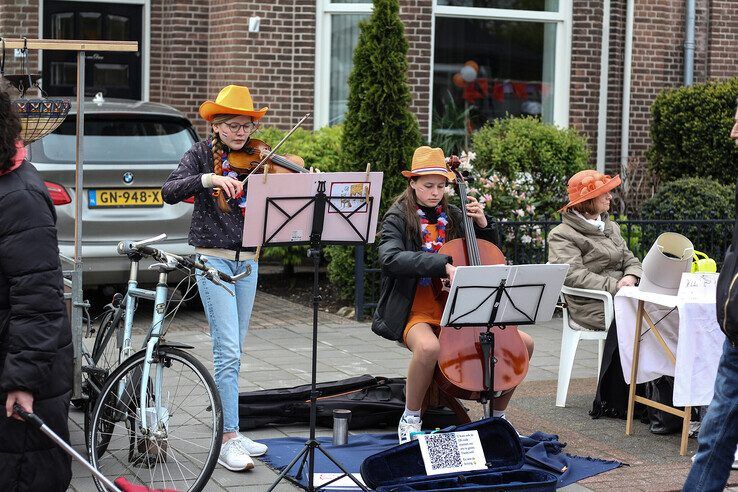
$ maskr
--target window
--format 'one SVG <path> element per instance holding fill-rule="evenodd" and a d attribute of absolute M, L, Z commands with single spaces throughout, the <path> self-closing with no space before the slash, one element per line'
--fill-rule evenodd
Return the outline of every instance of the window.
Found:
<path fill-rule="evenodd" d="M 431 122 L 428 137 L 431 141 L 439 135 L 465 140 L 469 131 L 476 129 L 486 122 L 507 115 L 531 115 L 561 126 L 568 126 L 568 105 L 572 0 L 433 0 L 433 35 L 427 40 L 432 54 L 432 95 L 430 104 Z M 344 121 L 348 93 L 348 76 L 352 67 L 354 49 L 358 40 L 359 22 L 371 15 L 371 0 L 318 0 L 315 90 L 315 128 Z"/>

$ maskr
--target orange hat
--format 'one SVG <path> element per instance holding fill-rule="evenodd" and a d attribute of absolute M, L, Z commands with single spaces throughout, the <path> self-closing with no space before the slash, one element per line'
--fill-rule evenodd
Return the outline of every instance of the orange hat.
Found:
<path fill-rule="evenodd" d="M 443 176 L 450 180 L 455 180 L 455 175 L 447 167 L 443 150 L 439 148 L 432 148 L 428 146 L 421 146 L 415 150 L 410 171 L 406 170 L 402 171 L 402 175 L 407 178 L 434 174 Z"/>
<path fill-rule="evenodd" d="M 563 211 L 576 204 L 581 203 L 601 195 L 615 188 L 621 184 L 621 180 L 619 176 L 611 177 L 590 169 L 578 172 L 569 179 L 568 184 L 568 188 L 569 202 L 558 211 Z"/>
<path fill-rule="evenodd" d="M 264 107 L 255 111 L 249 89 L 244 86 L 232 85 L 228 85 L 220 91 L 215 101 L 206 101 L 200 106 L 199 111 L 200 116 L 207 121 L 212 121 L 215 116 L 219 114 L 247 115 L 253 117 L 256 121 L 265 115 L 269 107 Z"/>

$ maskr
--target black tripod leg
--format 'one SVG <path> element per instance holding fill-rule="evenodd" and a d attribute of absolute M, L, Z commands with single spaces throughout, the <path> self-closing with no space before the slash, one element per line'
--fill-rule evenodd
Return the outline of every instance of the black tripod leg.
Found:
<path fill-rule="evenodd" d="M 361 483 L 337 461 L 325 450 L 321 446 L 318 442 L 316 448 L 344 473 L 344 475 L 350 478 L 362 491 L 367 492 L 371 492 L 366 486 Z M 318 487 L 319 490 L 322 487 L 326 486 L 335 481 L 336 480 L 332 480 L 332 481 Z"/>
<path fill-rule="evenodd" d="M 492 416 L 494 397 L 494 367 L 496 361 L 494 357 L 494 334 L 491 330 L 487 332 L 480 332 L 479 338 L 483 356 L 482 359 L 484 384 L 486 396 L 485 397 L 486 401 L 484 411 L 485 417 Z"/>
<path fill-rule="evenodd" d="M 310 449 L 308 445 L 306 445 L 301 452 L 296 455 L 292 460 L 280 473 L 277 478 L 270 487 L 267 492 L 271 492 L 277 485 L 287 474 L 301 457 L 304 459 L 300 467 L 301 470 L 304 465 L 306 459 L 307 461 Z"/>

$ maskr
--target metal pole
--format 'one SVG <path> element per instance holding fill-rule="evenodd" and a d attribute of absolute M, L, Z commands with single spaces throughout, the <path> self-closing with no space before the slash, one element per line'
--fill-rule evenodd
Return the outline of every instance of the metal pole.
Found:
<path fill-rule="evenodd" d="M 600 78 L 599 95 L 598 118 L 597 157 L 597 171 L 605 174 L 607 134 L 607 111 L 610 55 L 609 56 L 611 5 L 610 0 L 603 0 L 603 7 L 602 33 L 601 44 Z"/>
<path fill-rule="evenodd" d="M 82 358 L 81 354 L 82 342 L 83 310 L 83 295 L 82 282 L 83 278 L 82 251 L 82 235 L 83 185 L 83 173 L 84 151 L 83 141 L 84 133 L 84 104 L 85 82 L 85 51 L 79 51 L 77 61 L 77 106 L 76 129 L 76 162 L 75 185 L 75 224 L 74 247 L 74 269 L 72 277 L 72 318 L 71 322 L 74 351 L 74 379 L 73 398 L 80 398 L 82 394 L 81 382 L 82 378 Z"/>
<path fill-rule="evenodd" d="M 625 175 L 629 159 L 630 117 L 632 70 L 633 42 L 635 0 L 628 0 L 626 11 L 626 23 L 623 84 L 621 125 L 621 153 L 620 160 L 621 174 Z"/>
<path fill-rule="evenodd" d="M 695 0 L 686 0 L 685 25 L 684 61 L 684 86 L 692 86 L 694 79 L 694 66 L 695 44 L 695 25 L 696 11 Z"/>

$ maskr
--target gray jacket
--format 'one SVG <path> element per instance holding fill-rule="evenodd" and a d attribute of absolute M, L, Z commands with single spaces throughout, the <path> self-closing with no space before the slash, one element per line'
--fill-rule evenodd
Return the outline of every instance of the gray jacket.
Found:
<path fill-rule="evenodd" d="M 564 285 L 572 287 L 608 291 L 614 296 L 617 291 L 617 282 L 626 275 L 633 275 L 640 278 L 642 274 L 641 263 L 628 248 L 616 223 L 610 221 L 605 213 L 602 218 L 605 224 L 604 232 L 600 230 L 572 212 L 564 212 L 562 216 L 562 223 L 550 232 L 548 245 L 550 262 L 570 265 Z M 566 296 L 570 315 L 575 322 L 587 328 L 598 330 L 605 330 L 603 305 L 601 301 L 574 296 Z"/>

